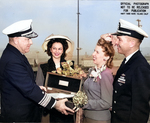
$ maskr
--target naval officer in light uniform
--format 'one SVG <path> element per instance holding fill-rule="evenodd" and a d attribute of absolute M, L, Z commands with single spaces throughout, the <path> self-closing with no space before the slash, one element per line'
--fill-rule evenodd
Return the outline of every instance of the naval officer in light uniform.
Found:
<path fill-rule="evenodd" d="M 31 38 L 34 38 L 38 36 L 32 29 L 31 22 L 32 24 L 32 20 L 31 19 L 29 20 L 25 20 L 17 22 L 9 26 L 3 30 L 3 33 L 7 35 L 9 39 L 9 42 L 4 50 L 0 60 L 0 81 L 2 86 L 1 87 L 1 105 L 2 103 L 1 115 L 4 123 L 5 122 L 40 122 L 41 120 L 40 110 L 39 106 L 42 106 L 48 108 L 48 109 L 55 108 L 62 113 L 68 115 L 68 114 L 67 110 L 73 113 L 74 111 L 69 108 L 65 106 L 65 101 L 67 101 L 67 99 L 61 100 L 62 101 L 57 101 L 52 97 L 47 94 L 45 88 L 41 86 L 41 87 L 37 86 L 34 79 L 34 74 L 32 69 L 27 59 L 24 54 L 28 52 L 29 52 L 30 46 L 32 45 L 32 41 Z"/>

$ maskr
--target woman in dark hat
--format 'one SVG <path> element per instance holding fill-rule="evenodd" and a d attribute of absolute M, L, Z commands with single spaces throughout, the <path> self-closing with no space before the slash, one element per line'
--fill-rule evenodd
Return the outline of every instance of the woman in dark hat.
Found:
<path fill-rule="evenodd" d="M 56 70 L 58 68 L 62 68 L 61 62 L 66 62 L 65 57 L 66 59 L 66 54 L 71 51 L 71 42 L 69 38 L 64 36 L 58 36 L 55 35 L 47 37 L 42 46 L 43 49 L 46 53 L 47 51 L 48 56 L 50 56 L 50 58 L 47 63 L 41 64 L 39 65 L 37 73 L 36 82 L 39 85 L 45 85 L 45 81 L 47 72 L 51 72 Z M 54 109 L 52 109 L 49 111 L 45 109 L 44 110 L 43 115 L 45 116 L 49 114 L 50 114 L 50 123 L 57 123 L 55 122 L 64 123 L 68 123 L 66 122 L 72 123 L 74 122 L 73 117 L 73 115 L 68 115 L 66 116 Z"/>

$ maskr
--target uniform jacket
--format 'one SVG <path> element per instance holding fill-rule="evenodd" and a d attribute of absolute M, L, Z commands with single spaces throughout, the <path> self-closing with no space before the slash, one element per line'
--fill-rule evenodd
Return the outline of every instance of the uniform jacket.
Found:
<path fill-rule="evenodd" d="M 125 65 L 121 65 L 117 73 L 113 83 L 114 87 L 113 95 L 112 114 L 112 123 L 147 123 L 149 115 L 149 109 L 150 89 L 150 67 L 146 60 L 143 56 L 140 51 L 137 51 L 129 60 Z"/>
<path fill-rule="evenodd" d="M 30 65 L 25 56 L 21 54 L 19 50 L 12 46 L 13 45 L 8 44 L 2 55 L 1 59 L 0 60 L 0 81 L 2 85 L 1 90 L 1 98 L 2 108 L 1 113 L 4 120 L 4 121 L 9 122 L 15 121 L 18 122 L 33 122 L 38 121 L 40 120 L 39 109 L 39 104 L 48 108 L 49 109 L 51 108 L 55 101 L 52 97 L 47 100 L 50 102 L 46 102 L 45 98 L 47 98 L 47 94 L 40 89 L 35 83 L 33 71 Z"/>

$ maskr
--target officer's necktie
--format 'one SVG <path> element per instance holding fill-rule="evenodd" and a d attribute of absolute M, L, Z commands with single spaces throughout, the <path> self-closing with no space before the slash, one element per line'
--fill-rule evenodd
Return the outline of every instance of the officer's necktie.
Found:
<path fill-rule="evenodd" d="M 125 57 L 121 64 L 117 72 L 117 73 L 122 69 L 125 64 L 126 59 Z"/>
<path fill-rule="evenodd" d="M 125 57 L 122 63 L 124 66 L 126 59 Z"/>
<path fill-rule="evenodd" d="M 125 64 L 126 59 L 125 57 L 119 69 L 121 69 Z"/>

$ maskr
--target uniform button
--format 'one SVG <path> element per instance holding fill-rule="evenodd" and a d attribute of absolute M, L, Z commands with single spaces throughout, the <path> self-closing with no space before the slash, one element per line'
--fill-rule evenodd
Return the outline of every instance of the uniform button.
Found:
<path fill-rule="evenodd" d="M 115 92 L 116 93 L 117 93 L 116 89 Z"/>
<path fill-rule="evenodd" d="M 113 102 L 116 103 L 116 101 Z"/>
<path fill-rule="evenodd" d="M 115 113 L 116 113 L 116 111 L 112 111 Z"/>

